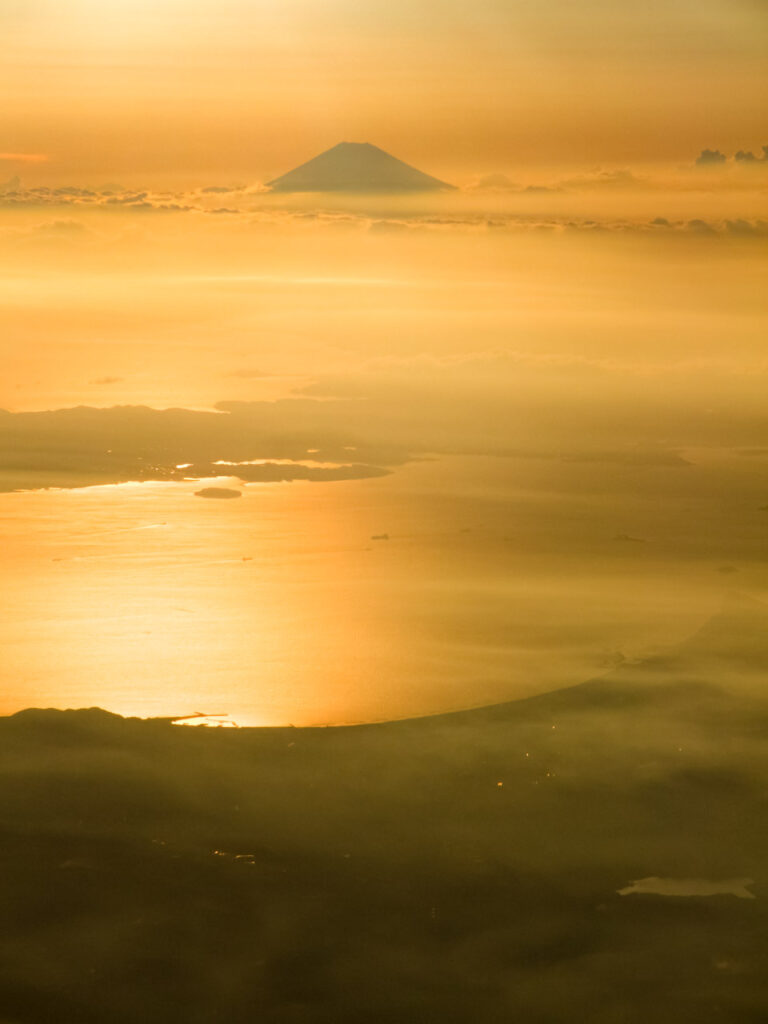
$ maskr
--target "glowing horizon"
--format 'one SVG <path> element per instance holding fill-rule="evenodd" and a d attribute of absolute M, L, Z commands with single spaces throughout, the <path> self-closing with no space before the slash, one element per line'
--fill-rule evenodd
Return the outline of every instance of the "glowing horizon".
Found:
<path fill-rule="evenodd" d="M 11 56 L 0 73 L 0 84 L 16 100 L 5 116 L 3 151 L 24 155 L 17 166 L 33 168 L 40 182 L 94 183 L 120 174 L 127 183 L 180 182 L 235 176 L 264 182 L 343 139 L 370 141 L 437 176 L 466 180 L 469 176 L 536 166 L 568 167 L 686 161 L 708 146 L 732 153 L 764 145 L 764 70 L 765 8 L 751 0 L 682 0 L 642 7 L 597 0 L 577 5 L 556 0 L 536 5 L 487 0 L 469 6 L 453 1 L 420 4 L 306 0 L 253 4 L 243 0 L 110 3 L 76 0 L 65 8 L 46 0 L 5 6 L 0 23 Z"/>

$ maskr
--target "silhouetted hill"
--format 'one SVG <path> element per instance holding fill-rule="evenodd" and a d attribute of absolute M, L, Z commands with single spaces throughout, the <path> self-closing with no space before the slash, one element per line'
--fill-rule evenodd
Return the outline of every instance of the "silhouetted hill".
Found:
<path fill-rule="evenodd" d="M 393 193 L 443 190 L 454 187 L 418 170 L 371 144 L 342 142 L 289 172 L 267 183 L 275 192 L 338 192 Z"/>
<path fill-rule="evenodd" d="M 169 1020 L 325 1024 L 416 1021 L 493 1024 L 506 1019 L 542 1024 L 648 1024 L 696 1020 L 698 1024 L 756 1024 L 768 1003 L 768 817 L 768 698 L 764 689 L 766 610 L 755 604 L 729 607 L 684 644 L 580 686 L 489 708 L 377 725 L 320 729 L 181 729 L 164 720 L 125 719 L 100 711 L 28 711 L 0 720 L 0 1020 L 14 1024 L 167 1024 Z M 675 896 L 674 879 L 688 880 L 680 889 L 723 894 Z M 728 878 L 756 899 L 729 895 Z M 654 878 L 672 895 L 653 895 Z"/>

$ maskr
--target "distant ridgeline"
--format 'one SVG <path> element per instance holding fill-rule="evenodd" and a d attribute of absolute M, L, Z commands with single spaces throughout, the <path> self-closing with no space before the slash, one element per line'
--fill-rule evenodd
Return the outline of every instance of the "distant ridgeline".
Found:
<path fill-rule="evenodd" d="M 335 192 L 392 193 L 452 190 L 453 186 L 422 172 L 369 143 L 342 142 L 289 172 L 267 183 L 272 190 L 278 192 Z"/>

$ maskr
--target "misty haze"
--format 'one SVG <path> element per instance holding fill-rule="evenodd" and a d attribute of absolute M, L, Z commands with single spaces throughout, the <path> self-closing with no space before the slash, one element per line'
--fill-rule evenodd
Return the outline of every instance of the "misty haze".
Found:
<path fill-rule="evenodd" d="M 676 0 L 659 10 L 607 3 L 513 2 L 247 4 L 245 0 L 55 5 L 43 0 L 0 10 L 8 109 L 0 134 L 0 556 L 5 594 L 0 630 L 0 1024 L 338 1024 L 423 1022 L 557 1024 L 755 1024 L 768 1018 L 768 679 L 768 443 L 765 258 L 768 241 L 768 152 L 764 113 L 766 13 L 749 0 Z"/>

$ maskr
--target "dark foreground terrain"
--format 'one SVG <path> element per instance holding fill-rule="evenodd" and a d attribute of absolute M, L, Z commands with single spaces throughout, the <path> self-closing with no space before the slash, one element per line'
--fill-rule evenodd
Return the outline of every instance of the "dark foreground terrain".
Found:
<path fill-rule="evenodd" d="M 768 1021 L 768 630 L 763 609 L 734 607 L 677 650 L 576 688 L 494 708 L 399 723 L 336 729 L 185 729 L 160 721 L 125 720 L 102 711 L 27 711 L 0 721 L 0 1023 L 5 1024 L 319 1022 L 583 1022 L 756 1022 Z M 655 878 L 698 895 L 618 894 L 637 880 Z"/>

